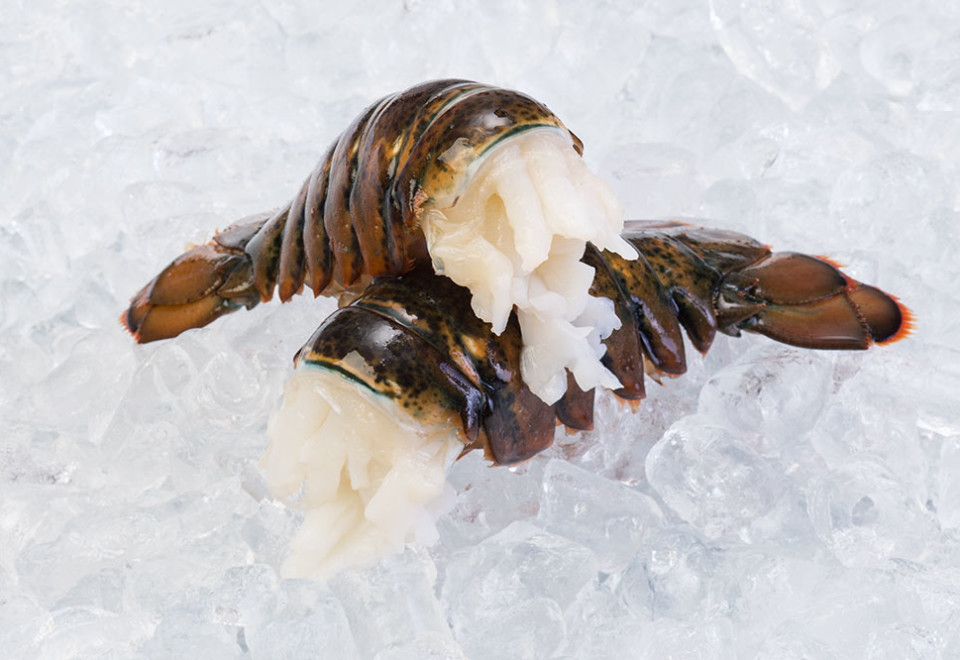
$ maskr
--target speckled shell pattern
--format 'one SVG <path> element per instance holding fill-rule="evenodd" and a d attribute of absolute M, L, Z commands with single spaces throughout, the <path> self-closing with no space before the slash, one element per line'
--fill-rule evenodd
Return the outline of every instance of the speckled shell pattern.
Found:
<path fill-rule="evenodd" d="M 682 327 L 694 348 L 703 353 L 711 347 L 718 332 L 738 336 L 742 330 L 763 334 L 780 342 L 808 348 L 857 350 L 895 339 L 909 323 L 907 313 L 890 295 L 851 279 L 826 260 L 795 253 L 774 253 L 766 246 L 742 234 L 672 222 L 626 222 L 623 237 L 638 250 L 639 257 L 631 261 L 588 244 L 582 261 L 596 269 L 590 294 L 612 300 L 621 325 L 604 340 L 606 352 L 601 361 L 623 385 L 613 393 L 622 400 L 637 401 L 645 397 L 644 371 L 656 377 L 681 375 L 687 368 Z M 295 362 L 334 370 L 389 399 L 422 424 L 459 418 L 467 449 L 483 447 L 490 460 L 506 465 L 524 461 L 552 444 L 556 423 L 581 431 L 593 425 L 594 391 L 583 392 L 570 376 L 566 393 L 556 404 L 547 404 L 531 393 L 520 377 L 521 338 L 515 314 L 499 337 L 471 312 L 469 292 L 425 266 L 404 276 L 372 283 L 358 299 L 330 316 L 299 352 Z"/>
<path fill-rule="evenodd" d="M 498 464 L 510 464 L 525 460 L 552 444 L 557 421 L 574 430 L 592 427 L 594 392 L 583 392 L 570 377 L 566 395 L 553 406 L 533 395 L 520 378 L 520 332 L 514 315 L 501 335 L 493 335 L 490 325 L 476 318 L 469 307 L 470 292 L 424 267 L 401 277 L 374 282 L 360 297 L 328 318 L 299 352 L 296 361 L 335 370 L 374 392 L 390 398 L 417 421 L 431 423 L 459 416 L 467 448 L 483 446 Z M 612 299 L 622 326 L 604 341 L 607 349 L 603 362 L 624 384 L 615 394 L 626 400 L 644 398 L 644 360 L 666 374 L 680 374 L 687 368 L 680 328 L 684 327 L 697 349 L 706 351 L 719 328 L 730 332 L 729 320 L 743 320 L 714 310 L 720 285 L 725 275 L 769 255 L 768 248 L 742 235 L 667 223 L 630 223 L 624 237 L 639 250 L 641 257 L 634 261 L 588 246 L 584 261 L 596 270 L 591 294 Z"/>
<path fill-rule="evenodd" d="M 421 425 L 459 420 L 467 450 L 487 446 L 496 462 L 511 465 L 536 453 L 552 444 L 556 415 L 553 407 L 544 403 L 527 388 L 520 375 L 521 331 L 514 315 L 501 335 L 494 335 L 490 325 L 478 319 L 471 310 L 469 291 L 424 265 L 405 275 L 373 282 L 359 298 L 330 315 L 296 356 L 295 362 L 332 369 L 379 395 L 386 396 Z M 582 403 L 592 412 L 593 396 Z"/>
<path fill-rule="evenodd" d="M 318 295 L 353 288 L 359 291 L 371 278 L 403 274 L 429 259 L 419 221 L 421 210 L 439 195 L 455 194 L 465 183 L 472 165 L 492 148 L 511 136 L 533 129 L 552 129 L 569 136 L 572 148 L 582 153 L 582 145 L 544 105 L 517 92 L 461 80 L 442 80 L 423 84 L 383 98 L 366 109 L 337 139 L 288 205 L 266 218 L 244 226 L 240 234 L 215 236 L 213 241 L 228 249 L 242 248 L 251 258 L 253 284 L 263 302 L 269 300 L 278 286 L 281 300 L 286 301 L 307 285 Z"/>
<path fill-rule="evenodd" d="M 420 225 L 421 214 L 438 200 L 453 204 L 489 151 L 513 135 L 532 130 L 558 131 L 582 154 L 582 143 L 544 106 L 524 94 L 467 81 L 443 80 L 424 84 L 384 98 L 368 107 L 336 141 L 288 205 L 276 212 L 230 226 L 210 241 L 181 255 L 136 294 L 121 320 L 138 342 L 158 341 L 206 324 L 231 311 L 269 300 L 277 286 L 284 301 L 308 286 L 317 294 L 340 293 L 342 307 L 324 322 L 298 354 L 297 364 L 335 370 L 400 407 L 420 423 L 455 422 L 467 449 L 482 447 L 497 464 L 517 464 L 551 445 L 557 422 L 577 430 L 593 426 L 594 391 L 582 391 L 570 375 L 565 396 L 549 405 L 531 393 L 520 376 L 521 336 L 515 315 L 499 336 L 473 314 L 469 291 L 434 273 Z M 736 335 L 746 329 L 798 347 L 854 350 L 899 339 L 912 327 L 909 310 L 880 290 L 848 278 L 827 260 L 794 253 L 776 253 L 745 235 L 673 222 L 626 222 L 623 237 L 640 255 L 631 261 L 587 244 L 582 260 L 595 270 L 590 295 L 611 300 L 621 325 L 606 340 L 601 362 L 621 381 L 615 395 L 630 402 L 644 398 L 644 376 L 679 375 L 687 368 L 682 328 L 697 351 L 706 352 L 718 332 Z"/>

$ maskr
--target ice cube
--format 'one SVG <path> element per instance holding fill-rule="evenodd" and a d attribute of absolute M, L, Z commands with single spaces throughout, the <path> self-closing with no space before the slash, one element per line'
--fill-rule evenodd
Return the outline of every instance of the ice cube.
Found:
<path fill-rule="evenodd" d="M 709 584 L 721 563 L 718 550 L 689 532 L 673 529 L 659 530 L 646 542 L 623 573 L 616 592 L 639 617 L 655 619 L 665 617 L 680 619 L 689 619 L 705 607 Z"/>
<path fill-rule="evenodd" d="M 361 657 L 371 657 L 380 649 L 403 644 L 421 635 L 432 634 L 449 637 L 449 630 L 434 588 L 436 569 L 428 554 L 423 549 L 408 548 L 404 554 L 386 556 L 373 566 L 361 569 L 348 569 L 330 581 L 330 586 L 342 606 L 350 625 L 353 638 Z"/>
<path fill-rule="evenodd" d="M 674 512 L 710 538 L 739 533 L 756 519 L 769 511 L 784 489 L 777 464 L 759 454 L 750 446 L 748 433 L 737 435 L 719 425 L 709 417 L 698 414 L 678 420 L 650 452 L 647 458 L 646 471 L 651 486 Z"/>
<path fill-rule="evenodd" d="M 241 613 L 248 615 L 259 610 L 262 616 L 242 620 L 242 638 L 251 658 L 267 660 L 295 660 L 320 657 L 332 657 L 355 660 L 360 658 L 347 616 L 341 603 L 328 586 L 309 581 L 287 580 L 276 582 L 275 572 L 272 580 L 263 585 L 268 588 L 261 590 L 251 590 L 244 594 Z M 257 599 L 260 594 L 266 599 Z M 267 602 L 273 607 L 264 607 Z"/>
<path fill-rule="evenodd" d="M 881 566 L 892 560 L 919 560 L 938 533 L 935 519 L 925 508 L 918 495 L 897 479 L 884 464 L 866 458 L 856 461 L 851 461 L 840 468 L 813 478 L 806 489 L 810 516 L 818 534 L 840 562 L 850 567 Z"/>
<path fill-rule="evenodd" d="M 590 551 L 574 542 L 549 533 L 525 522 L 516 522 L 476 546 L 462 550 L 453 555 L 446 569 L 441 594 L 449 609 L 449 617 L 453 632 L 470 658 L 547 658 L 560 647 L 565 637 L 562 611 L 573 601 L 579 591 L 597 577 L 597 561 Z"/>
<path fill-rule="evenodd" d="M 622 569 L 639 549 L 643 539 L 650 529 L 659 526 L 663 518 L 658 505 L 652 498 L 633 489 L 599 477 L 564 461 L 554 460 L 548 464 L 544 474 L 543 492 L 537 522 L 543 529 L 581 543 L 596 554 L 600 570 L 612 572 Z"/>
<path fill-rule="evenodd" d="M 811 1 L 794 2 L 784 5 L 759 4 L 738 0 L 710 0 L 710 21 L 717 33 L 719 42 L 740 73 L 779 96 L 795 109 L 799 109 L 816 94 L 828 86 L 841 70 L 828 41 L 821 30 L 822 16 L 816 3 Z"/>
<path fill-rule="evenodd" d="M 373 660 L 462 660 L 466 657 L 459 645 L 448 636 L 436 633 L 428 633 L 418 637 L 412 641 L 400 645 L 389 647 L 378 653 Z"/>

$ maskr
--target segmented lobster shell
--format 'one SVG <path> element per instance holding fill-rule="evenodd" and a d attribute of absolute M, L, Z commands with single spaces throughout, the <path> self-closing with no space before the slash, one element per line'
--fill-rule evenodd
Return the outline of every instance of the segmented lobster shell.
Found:
<path fill-rule="evenodd" d="M 521 93 L 463 80 L 443 80 L 426 83 L 384 98 L 368 107 L 336 140 L 290 202 L 276 212 L 244 220 L 215 235 L 211 241 L 180 256 L 137 293 L 121 321 L 140 343 L 169 338 L 187 329 L 200 327 L 227 313 L 270 300 L 276 287 L 284 302 L 307 286 L 316 294 L 359 293 L 372 278 L 402 274 L 430 260 L 420 222 L 421 212 L 437 198 L 456 199 L 469 181 L 479 160 L 504 140 L 528 130 L 560 131 L 577 153 L 583 152 L 581 143 L 546 106 Z"/>
<path fill-rule="evenodd" d="M 520 376 L 521 336 L 515 315 L 499 337 L 472 313 L 469 291 L 434 273 L 419 220 L 434 200 L 456 200 L 489 150 L 522 131 L 558 131 L 579 154 L 583 146 L 545 106 L 520 93 L 462 80 L 430 82 L 386 97 L 368 107 L 333 144 L 291 202 L 277 212 L 235 225 L 175 260 L 136 295 L 122 321 L 141 343 L 171 337 L 189 328 L 200 327 L 237 308 L 269 300 L 277 286 L 284 301 L 307 285 L 317 294 L 349 291 L 359 297 L 325 321 L 298 356 L 297 361 L 335 370 L 394 401 L 415 418 L 427 422 L 459 416 L 467 446 L 484 446 L 495 461 L 505 464 L 521 461 L 550 445 L 556 420 L 578 430 L 592 425 L 593 393 L 582 391 L 570 376 L 565 396 L 551 405 L 532 394 Z M 746 329 L 786 343 L 813 348 L 860 349 L 899 337 L 910 324 L 909 313 L 887 294 L 848 278 L 827 261 L 793 253 L 771 254 L 767 247 L 744 235 L 663 222 L 627 224 L 623 237 L 641 256 L 632 261 L 588 245 L 581 260 L 595 269 L 590 294 L 612 300 L 621 327 L 604 340 L 603 365 L 619 379 L 618 397 L 631 400 L 643 398 L 645 362 L 660 374 L 679 375 L 687 369 L 682 327 L 697 350 L 707 351 L 719 331 L 734 335 Z M 575 360 L 559 369 L 576 370 Z"/>
<path fill-rule="evenodd" d="M 644 362 L 657 372 L 676 376 L 687 370 L 682 327 L 696 350 L 708 351 L 718 331 L 737 336 L 743 330 L 764 334 L 785 343 L 814 348 L 862 349 L 897 337 L 909 320 L 896 301 L 879 290 L 850 279 L 825 260 L 792 253 L 772 254 L 768 247 L 744 235 L 675 223 L 628 223 L 624 236 L 641 254 L 635 261 L 589 246 L 583 260 L 596 269 L 591 294 L 611 299 L 622 324 L 604 342 L 607 349 L 602 361 L 622 382 L 615 394 L 625 400 L 638 400 L 644 397 Z M 401 277 L 373 282 L 358 299 L 327 318 L 297 355 L 296 362 L 335 370 L 374 392 L 392 398 L 401 409 L 426 425 L 459 415 L 467 448 L 483 446 L 492 460 L 503 465 L 528 459 L 552 443 L 557 420 L 574 430 L 592 427 L 594 392 L 582 392 L 570 378 L 566 395 L 553 406 L 532 395 L 519 376 L 520 332 L 514 316 L 499 337 L 471 312 L 469 291 L 424 267 Z"/>
<path fill-rule="evenodd" d="M 283 301 L 291 298 L 305 283 L 318 295 L 332 285 L 345 290 L 364 278 L 403 274 L 426 257 L 426 248 L 418 221 L 421 208 L 438 195 L 456 192 L 474 162 L 503 140 L 525 130 L 549 128 L 569 134 L 573 147 L 581 152 L 583 146 L 544 105 L 521 93 L 462 80 L 443 80 L 423 84 L 383 98 L 366 109 L 340 136 L 301 187 L 292 201 L 262 224 L 244 248 L 253 261 L 253 282 L 263 301 L 270 299 L 277 284 Z"/>

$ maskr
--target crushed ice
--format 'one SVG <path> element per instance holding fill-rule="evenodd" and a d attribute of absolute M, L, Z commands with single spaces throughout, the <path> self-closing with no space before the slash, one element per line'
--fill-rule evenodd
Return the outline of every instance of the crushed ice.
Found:
<path fill-rule="evenodd" d="M 352 4 L 226 0 L 202 4 L 172 3 L 7 3 L 0 32 L 0 353 L 0 646 L 9 658 L 463 658 L 951 658 L 960 654 L 960 355 L 957 348 L 960 146 L 960 11 L 951 3 L 701 0 L 583 3 L 559 0 L 442 3 L 372 0 Z M 327 145 L 368 101 L 421 80 L 446 76 L 469 77 L 523 90 L 546 102 L 585 143 L 587 160 L 611 185 L 631 216 L 700 215 L 783 249 L 829 254 L 859 277 L 900 295 L 918 315 L 919 329 L 907 342 L 862 354 L 810 354 L 755 338 L 723 339 L 681 379 L 656 386 L 636 415 L 603 396 L 596 431 L 571 437 L 517 470 L 489 469 L 477 455 L 460 461 L 449 477 L 461 494 L 453 511 L 438 522 L 440 541 L 321 584 L 277 577 L 298 516 L 270 499 L 256 466 L 291 357 L 333 304 L 304 298 L 239 314 L 170 342 L 135 348 L 115 321 L 128 297 L 189 242 L 202 242 L 219 226 L 286 201 Z"/>

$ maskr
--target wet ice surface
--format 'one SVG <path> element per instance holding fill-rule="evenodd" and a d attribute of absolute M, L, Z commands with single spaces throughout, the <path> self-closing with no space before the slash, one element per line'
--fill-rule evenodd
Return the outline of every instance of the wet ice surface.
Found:
<path fill-rule="evenodd" d="M 0 647 L 8 658 L 554 658 L 960 658 L 960 362 L 958 350 L 960 99 L 960 13 L 951 3 L 695 0 L 581 4 L 570 2 L 460 2 L 264 3 L 221 0 L 212 4 L 8 3 L 0 33 L 0 283 Z M 287 201 L 325 147 L 368 101 L 423 79 L 458 75 L 521 89 L 548 103 L 585 142 L 587 159 L 612 185 L 632 217 L 699 216 L 781 248 L 831 255 L 857 277 L 896 293 L 917 313 L 919 328 L 907 342 L 861 354 L 804 353 L 759 338 L 723 339 L 682 378 L 656 387 L 636 415 L 603 397 L 596 431 L 569 437 L 518 470 L 489 469 L 478 455 L 461 460 L 449 477 L 461 493 L 454 510 L 439 522 L 440 541 L 322 583 L 278 579 L 277 569 L 299 519 L 269 499 L 256 465 L 293 354 L 333 304 L 306 299 L 235 315 L 170 342 L 135 348 L 115 321 L 129 296 L 181 249 L 240 217 Z"/>

